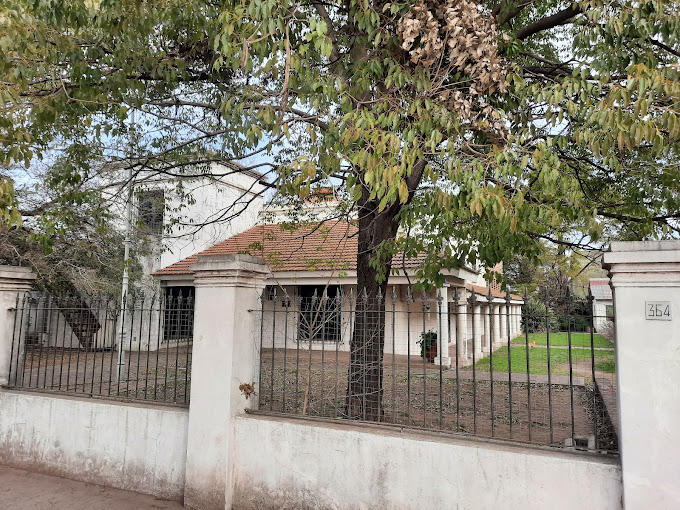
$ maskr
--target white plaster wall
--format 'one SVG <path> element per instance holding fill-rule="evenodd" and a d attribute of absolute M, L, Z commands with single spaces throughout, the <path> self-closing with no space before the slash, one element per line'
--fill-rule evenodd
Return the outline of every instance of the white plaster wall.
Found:
<path fill-rule="evenodd" d="M 618 463 L 610 458 L 479 442 L 470 440 L 373 428 L 246 415 L 235 419 L 234 510 L 253 510 L 281 508 L 310 509 L 395 509 L 544 510 L 575 510 L 579 509 L 621 510 L 621 475 Z"/>
<path fill-rule="evenodd" d="M 0 390 L 0 463 L 58 475 L 83 481 L 151 494 L 162 498 L 181 500 L 183 496 L 187 445 L 188 410 L 168 407 L 134 405 L 79 398 L 69 398 Z"/>
<path fill-rule="evenodd" d="M 613 305 L 613 300 L 595 300 L 593 303 L 593 318 L 595 330 L 598 332 L 609 323 L 612 321 L 606 317 L 606 309 L 607 305 Z"/>
<path fill-rule="evenodd" d="M 242 174 L 233 174 L 221 178 L 217 181 L 206 178 L 188 180 L 185 184 L 185 191 L 190 192 L 194 200 L 194 204 L 187 204 L 179 213 L 180 221 L 173 229 L 171 234 L 166 236 L 163 242 L 164 250 L 158 262 L 158 267 L 152 267 L 153 272 L 208 248 L 256 225 L 263 202 L 262 196 L 256 197 L 255 193 L 262 191 L 262 185 L 255 183 L 255 178 Z M 172 188 L 168 187 L 169 208 L 181 206 L 181 200 L 172 192 Z M 227 216 L 238 215 L 227 222 L 221 217 L 228 209 Z M 223 168 L 215 168 L 214 172 L 226 171 Z M 199 229 L 195 228 L 199 225 L 205 225 Z"/>
<path fill-rule="evenodd" d="M 177 192 L 177 182 L 172 182 L 152 172 L 138 174 L 135 183 L 135 190 L 163 190 L 165 194 L 165 226 L 174 220 L 172 231 L 164 234 L 162 239 L 149 239 L 147 246 L 149 253 L 139 260 L 145 274 L 149 274 L 221 242 L 256 225 L 263 206 L 263 197 L 257 195 L 263 188 L 256 178 L 242 173 L 234 173 L 223 165 L 213 164 L 208 172 L 202 176 L 198 171 L 186 175 L 180 179 L 183 193 L 190 196 L 191 200 Z M 129 191 L 120 184 L 126 182 L 127 172 L 115 172 L 110 175 L 111 182 L 117 182 L 102 192 L 109 201 L 113 225 L 123 233 L 126 228 L 126 203 Z M 133 222 L 137 222 L 136 197 L 133 206 Z M 144 284 L 153 289 L 158 284 L 148 279 Z M 232 219 L 225 221 L 223 213 L 227 216 L 236 215 Z"/>

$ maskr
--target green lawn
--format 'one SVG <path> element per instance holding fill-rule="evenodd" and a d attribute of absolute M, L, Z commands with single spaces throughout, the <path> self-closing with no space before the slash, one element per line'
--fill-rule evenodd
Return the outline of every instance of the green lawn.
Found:
<path fill-rule="evenodd" d="M 558 375 L 569 375 L 569 349 L 551 349 L 550 355 L 551 363 L 551 374 Z M 547 374 L 547 348 L 536 347 L 529 349 L 529 370 L 531 374 Z M 590 361 L 591 351 L 587 349 L 578 349 L 572 349 L 572 357 L 575 373 L 587 376 L 591 371 Z M 512 373 L 526 373 L 526 346 L 512 346 L 511 351 Z M 614 351 L 595 351 L 596 368 L 607 373 L 614 373 Z M 502 347 L 493 352 L 493 371 L 508 372 L 508 347 Z M 476 369 L 488 371 L 490 364 L 490 357 L 486 356 L 476 363 Z M 465 367 L 467 371 L 473 367 Z"/>
<path fill-rule="evenodd" d="M 572 346 L 577 347 L 591 347 L 590 333 L 571 333 L 572 342 Z M 565 332 L 550 332 L 550 346 L 568 346 L 568 334 Z M 613 344 L 603 336 L 599 334 L 594 334 L 593 339 L 594 347 L 613 348 Z M 545 346 L 547 341 L 547 336 L 545 332 L 542 333 L 529 333 L 529 343 L 535 341 L 536 345 L 541 345 Z M 512 340 L 512 344 L 525 344 L 526 340 L 525 336 L 522 335 Z"/>

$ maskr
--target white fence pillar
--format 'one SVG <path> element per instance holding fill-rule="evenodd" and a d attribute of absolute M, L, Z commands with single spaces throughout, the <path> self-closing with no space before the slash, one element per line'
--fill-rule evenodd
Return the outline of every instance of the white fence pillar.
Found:
<path fill-rule="evenodd" d="M 0 266 L 0 315 L 2 319 L 0 323 L 0 386 L 8 384 L 12 351 L 12 344 L 15 322 L 17 294 L 29 291 L 36 277 L 30 270 L 22 267 L 8 266 Z M 15 359 L 21 359 L 23 354 L 17 351 L 14 355 Z"/>
<path fill-rule="evenodd" d="M 604 256 L 603 266 L 609 270 L 614 294 L 616 341 L 616 366 L 618 390 L 619 424 L 619 443 L 622 465 L 624 505 L 626 510 L 660 510 L 680 508 L 680 445 L 677 440 L 680 435 L 680 241 L 657 242 L 615 242 Z"/>
<path fill-rule="evenodd" d="M 208 510 L 231 508 L 232 491 L 233 421 L 236 415 L 256 405 L 256 397 L 246 398 L 239 389 L 240 384 L 258 382 L 260 314 L 256 311 L 261 305 L 259 297 L 269 270 L 262 259 L 246 255 L 210 255 L 201 257 L 190 267 L 195 273 L 195 312 L 192 361 L 192 378 L 188 436 L 185 497 L 186 507 Z"/>

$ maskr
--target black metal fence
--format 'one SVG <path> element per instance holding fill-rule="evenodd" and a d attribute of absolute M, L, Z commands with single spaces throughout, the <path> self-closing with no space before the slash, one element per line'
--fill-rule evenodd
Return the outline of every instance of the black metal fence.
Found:
<path fill-rule="evenodd" d="M 57 295 L 32 292 L 17 296 L 11 351 L 9 382 L 10 387 L 43 391 L 113 398 L 125 400 L 143 400 L 184 405 L 189 403 L 194 304 L 192 293 L 164 292 L 159 295 L 131 295 L 121 300 L 103 296 Z"/>
<path fill-rule="evenodd" d="M 615 348 L 608 322 L 611 318 L 592 315 L 592 298 L 587 299 L 591 311 L 586 316 L 569 306 L 560 313 L 547 306 L 537 311 L 529 306 L 528 299 L 492 290 L 482 293 L 462 288 L 416 295 L 405 287 L 389 287 L 387 296 L 370 296 L 350 288 L 336 290 L 333 296 L 321 292 L 309 299 L 299 287 L 270 288 L 263 294 L 262 309 L 259 411 L 335 419 L 351 419 L 584 450 L 614 452 L 618 449 L 615 427 L 609 417 L 616 414 Z M 605 334 L 595 332 L 596 324 Z"/>

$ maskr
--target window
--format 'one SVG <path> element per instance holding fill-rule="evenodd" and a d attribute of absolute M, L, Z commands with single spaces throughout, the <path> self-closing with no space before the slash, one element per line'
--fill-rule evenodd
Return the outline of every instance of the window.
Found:
<path fill-rule="evenodd" d="M 607 318 L 612 319 L 614 316 L 614 312 L 613 305 L 605 305 L 605 314 Z"/>
<path fill-rule="evenodd" d="M 164 210 L 164 190 L 147 190 L 139 193 L 138 198 L 139 220 L 140 227 L 146 233 L 159 235 L 163 233 Z"/>
<path fill-rule="evenodd" d="M 308 286 L 299 286 L 300 304 L 299 333 L 301 341 L 309 340 L 314 341 L 329 341 L 338 342 L 341 338 L 340 326 L 341 322 L 341 311 L 339 286 Z M 327 295 L 327 300 L 321 300 L 325 288 Z"/>
<path fill-rule="evenodd" d="M 178 286 L 174 287 L 166 287 L 166 293 L 165 308 L 163 313 L 164 319 L 163 338 L 165 342 L 173 342 L 190 341 L 193 337 L 194 307 L 194 288 L 190 286 Z"/>

